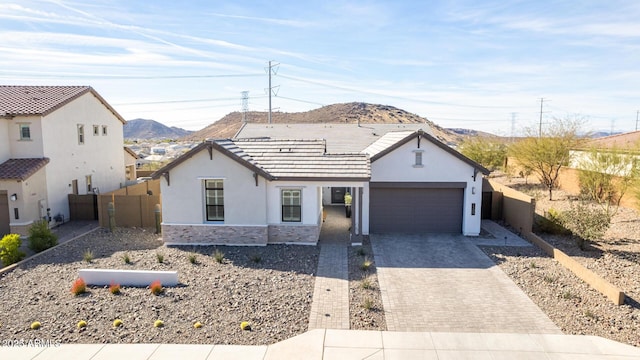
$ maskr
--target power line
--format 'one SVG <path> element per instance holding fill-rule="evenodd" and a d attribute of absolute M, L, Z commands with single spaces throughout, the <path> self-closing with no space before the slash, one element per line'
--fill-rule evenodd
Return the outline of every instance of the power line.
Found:
<path fill-rule="evenodd" d="M 149 102 L 125 103 L 116 103 L 112 106 L 118 106 L 141 105 L 149 105 L 164 104 L 183 103 L 206 102 L 224 101 L 233 100 L 237 101 L 237 98 L 233 97 L 234 98 L 216 98 L 202 99 L 180 100 L 169 100 Z M 267 96 L 258 96 L 253 98 L 262 98 Z"/>
<path fill-rule="evenodd" d="M 61 73 L 48 73 L 19 71 L 11 71 L 9 74 L 13 73 L 18 74 L 24 73 L 38 79 L 43 77 L 50 78 L 58 78 L 62 79 L 73 78 L 108 79 L 127 80 L 164 79 L 189 79 L 212 78 L 222 78 L 245 77 L 252 77 L 263 76 L 259 73 L 231 74 L 216 74 L 194 75 L 156 75 L 142 76 L 120 75 L 96 74 L 79 74 L 75 73 L 71 74 Z M 11 78 L 2 74 L 0 78 Z"/>

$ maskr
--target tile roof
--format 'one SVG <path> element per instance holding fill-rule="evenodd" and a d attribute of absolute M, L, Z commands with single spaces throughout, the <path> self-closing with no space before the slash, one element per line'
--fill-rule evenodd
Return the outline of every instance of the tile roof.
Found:
<path fill-rule="evenodd" d="M 10 159 L 1 164 L 0 165 L 0 180 L 26 180 L 49 162 L 49 158 L 20 158 L 16 159 Z"/>
<path fill-rule="evenodd" d="M 289 140 L 255 139 L 236 140 L 223 139 L 219 140 L 207 140 L 151 175 L 155 178 L 168 174 L 170 170 L 190 158 L 197 153 L 206 149 L 210 151 L 214 149 L 219 151 L 251 170 L 270 180 L 320 180 L 367 181 L 370 177 L 370 163 L 366 154 L 326 154 L 324 140 Z"/>
<path fill-rule="evenodd" d="M 358 153 L 387 133 L 401 131 L 416 131 L 420 129 L 430 133 L 429 125 L 425 123 L 419 124 L 413 123 L 405 124 L 401 123 L 395 124 L 353 124 L 332 124 L 328 123 L 308 124 L 267 124 L 247 123 L 235 135 L 234 139 L 255 138 L 267 138 L 284 140 L 289 139 L 325 139 L 328 153 Z"/>
<path fill-rule="evenodd" d="M 367 154 L 332 154 L 326 153 L 326 142 L 322 140 L 286 140 L 255 139 L 251 140 L 235 140 L 234 143 L 246 153 L 259 166 L 278 179 L 341 179 L 366 180 L 370 178 L 370 166 Z"/>
<path fill-rule="evenodd" d="M 0 117 L 32 115 L 39 115 L 44 116 L 54 111 L 80 96 L 90 92 L 110 110 L 118 119 L 124 123 L 125 121 L 92 87 L 88 86 L 16 86 L 0 85 Z"/>

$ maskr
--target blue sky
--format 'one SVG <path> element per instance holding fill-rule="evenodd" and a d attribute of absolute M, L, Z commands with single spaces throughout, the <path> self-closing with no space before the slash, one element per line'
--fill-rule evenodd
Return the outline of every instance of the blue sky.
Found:
<path fill-rule="evenodd" d="M 127 119 L 145 118 L 196 131 L 241 107 L 241 91 L 249 91 L 249 110 L 264 111 L 268 108 L 266 67 L 269 60 L 280 64 L 272 81 L 278 94 L 272 98 L 274 109 L 285 112 L 305 111 L 333 103 L 358 101 L 391 105 L 422 116 L 444 127 L 465 127 L 507 135 L 538 123 L 541 97 L 545 99 L 543 121 L 577 115 L 586 118 L 585 130 L 630 131 L 636 128 L 636 111 L 640 109 L 640 1 L 624 1 L 336 1 L 129 1 L 111 0 L 76 1 L 0 0 L 0 83 L 35 85 L 91 85 Z"/>

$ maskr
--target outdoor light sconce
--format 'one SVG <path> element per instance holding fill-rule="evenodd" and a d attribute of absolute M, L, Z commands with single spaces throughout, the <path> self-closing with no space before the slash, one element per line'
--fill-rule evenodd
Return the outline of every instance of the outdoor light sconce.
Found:
<path fill-rule="evenodd" d="M 17 198 L 17 193 L 16 195 L 15 193 L 10 196 L 11 201 L 16 201 L 18 197 Z"/>

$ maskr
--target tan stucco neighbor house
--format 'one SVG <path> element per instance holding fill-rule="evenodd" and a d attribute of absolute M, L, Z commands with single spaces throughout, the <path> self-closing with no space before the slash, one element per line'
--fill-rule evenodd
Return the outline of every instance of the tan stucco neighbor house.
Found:
<path fill-rule="evenodd" d="M 254 132 L 242 130 L 232 139 L 207 140 L 153 174 L 153 178 L 160 178 L 163 208 L 162 237 L 166 244 L 191 244 L 264 245 L 274 243 L 316 244 L 323 222 L 322 216 L 323 206 L 344 202 L 344 193 L 349 192 L 352 198 L 351 231 L 352 237 L 373 233 L 407 233 L 428 232 L 461 233 L 468 236 L 479 236 L 481 220 L 482 175 L 490 172 L 438 140 L 424 130 L 425 123 L 418 128 L 379 126 L 373 130 L 352 124 L 333 124 L 330 131 L 322 132 L 319 124 L 282 124 L 276 125 L 255 124 Z M 321 140 L 291 140 L 312 134 L 325 135 Z"/>
<path fill-rule="evenodd" d="M 125 181 L 125 168 L 123 152 L 123 118 L 90 86 L 0 86 L 0 236 L 9 232 L 26 235 L 28 227 L 35 221 L 42 219 L 59 222 L 69 220 L 68 194 L 91 194 L 118 189 Z"/>

